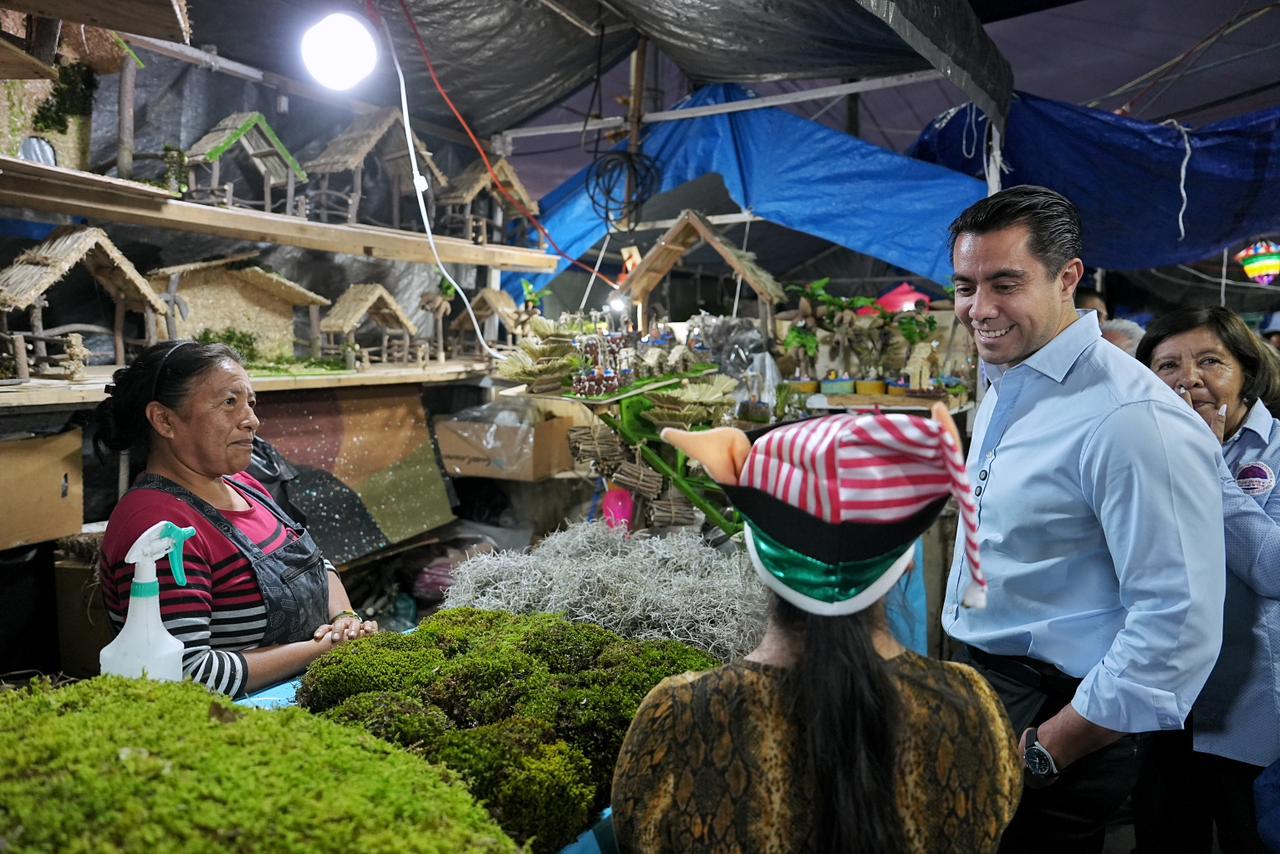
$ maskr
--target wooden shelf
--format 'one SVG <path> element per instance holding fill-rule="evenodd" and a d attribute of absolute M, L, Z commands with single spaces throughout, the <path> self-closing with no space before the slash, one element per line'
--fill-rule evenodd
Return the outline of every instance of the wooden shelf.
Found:
<path fill-rule="evenodd" d="M 365 225 L 319 223 L 285 215 L 238 208 L 225 208 L 180 201 L 164 190 L 148 185 L 0 156 L 0 206 L 82 216 L 98 220 L 204 234 L 246 241 L 294 246 L 333 253 L 432 264 L 437 258 L 424 234 Z M 479 245 L 459 238 L 435 237 L 441 262 L 541 273 L 555 271 L 558 258 L 535 249 L 497 245 Z"/>
<path fill-rule="evenodd" d="M 437 362 L 421 367 L 375 366 L 363 371 L 345 373 L 329 372 L 320 374 L 251 376 L 255 391 L 259 393 L 298 390 L 398 384 L 424 384 L 447 383 L 484 376 L 489 370 L 487 363 L 474 360 L 450 360 L 442 363 Z M 86 369 L 86 377 L 79 381 L 48 379 L 35 379 L 20 385 L 0 386 L 0 410 L 27 407 L 53 406 L 83 408 L 94 406 L 106 397 L 104 388 L 114 370 L 112 366 L 96 366 Z"/>
<path fill-rule="evenodd" d="M 155 37 L 185 44 L 189 42 L 191 30 L 185 0 L 9 0 L 4 5 L 8 8 L 75 23 Z"/>
<path fill-rule="evenodd" d="M 59 74 L 50 66 L 41 62 L 16 45 L 0 37 L 0 79 L 8 80 L 23 79 L 42 79 L 57 80 Z"/>

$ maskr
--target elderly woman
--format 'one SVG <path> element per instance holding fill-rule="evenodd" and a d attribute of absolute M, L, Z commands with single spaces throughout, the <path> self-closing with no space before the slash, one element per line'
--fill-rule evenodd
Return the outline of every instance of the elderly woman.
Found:
<path fill-rule="evenodd" d="M 776 428 L 751 446 L 742 432 L 724 428 L 703 433 L 664 432 L 664 438 L 700 462 L 746 517 L 746 547 L 759 576 L 772 593 L 772 612 L 765 638 L 747 658 L 706 673 L 675 676 L 657 685 L 643 701 L 622 746 L 613 781 L 614 832 L 622 852 L 747 851 L 879 852 L 994 851 L 1019 801 L 1022 773 L 1012 728 L 993 689 L 968 666 L 923 658 L 905 650 L 886 628 L 882 599 L 911 563 L 913 541 L 936 517 L 950 495 L 959 500 L 976 575 L 976 515 L 956 437 L 943 424 L 910 416 L 837 415 Z M 973 588 L 986 589 L 979 575 Z"/>
<path fill-rule="evenodd" d="M 145 350 L 131 366 L 116 371 L 106 399 L 95 411 L 97 448 L 142 454 L 146 468 L 117 505 L 108 522 L 99 569 L 105 603 L 112 625 L 118 630 L 125 619 L 133 570 L 123 559 L 136 538 L 159 520 L 196 528 L 196 534 L 183 546 L 187 585 L 178 587 L 165 560 L 157 564 L 162 618 L 168 631 L 185 644 L 183 663 L 186 676 L 234 697 L 292 677 L 323 653 L 351 639 L 378 631 L 376 623 L 362 620 L 352 607 L 336 570 L 321 554 L 309 534 L 278 507 L 261 484 L 246 473 L 259 420 L 254 412 L 255 394 L 237 355 L 226 346 L 180 341 L 159 343 Z"/>
<path fill-rule="evenodd" d="M 1280 758 L 1280 694 L 1276 687 L 1280 672 L 1280 490 L 1276 489 L 1276 473 L 1280 468 L 1280 423 L 1271 414 L 1280 410 L 1280 373 L 1275 358 L 1237 315 L 1222 307 L 1186 308 L 1160 318 L 1150 325 L 1135 354 L 1201 416 L 1222 444 L 1225 467 L 1222 474 L 1228 571 L 1221 656 L 1191 713 L 1188 737 L 1173 733 L 1153 742 L 1151 771 L 1137 796 L 1139 808 L 1138 839 L 1141 850 L 1209 852 L 1216 824 L 1221 851 L 1264 851 L 1256 831 L 1251 784 L 1264 767 Z"/>

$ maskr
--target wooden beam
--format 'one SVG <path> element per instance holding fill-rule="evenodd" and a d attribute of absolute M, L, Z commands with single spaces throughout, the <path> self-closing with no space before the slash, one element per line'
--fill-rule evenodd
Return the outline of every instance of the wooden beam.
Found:
<path fill-rule="evenodd" d="M 49 212 L 85 216 L 106 221 L 218 236 L 237 240 L 295 246 L 334 253 L 432 264 L 436 260 L 425 235 L 365 225 L 315 223 L 295 217 L 246 209 L 214 207 L 171 199 L 162 190 L 158 196 L 136 194 L 133 184 L 101 176 L 27 163 L 11 168 L 12 159 L 0 157 L 0 205 Z M 488 244 L 481 246 L 457 238 L 435 237 L 442 262 L 535 272 L 554 272 L 558 258 L 535 249 Z"/>
<path fill-rule="evenodd" d="M 131 45 L 156 54 L 269 87 L 281 92 L 317 101 L 340 104 L 358 115 L 385 109 L 387 105 L 375 104 L 350 97 L 342 93 L 247 65 L 198 49 L 129 33 L 120 33 L 121 37 Z M 415 131 L 442 140 L 471 147 L 471 139 L 462 131 L 410 116 L 410 124 Z M 488 154 L 492 152 L 490 144 L 480 141 Z"/>
<path fill-rule="evenodd" d="M 160 38 L 184 44 L 189 43 L 191 31 L 185 0 L 6 0 L 5 7 L 50 18 L 55 18 L 110 30 L 116 30 Z"/>
<path fill-rule="evenodd" d="M 0 79 L 6 80 L 29 79 L 45 79 L 56 80 L 58 76 L 56 70 L 27 53 L 6 39 L 0 38 Z"/>

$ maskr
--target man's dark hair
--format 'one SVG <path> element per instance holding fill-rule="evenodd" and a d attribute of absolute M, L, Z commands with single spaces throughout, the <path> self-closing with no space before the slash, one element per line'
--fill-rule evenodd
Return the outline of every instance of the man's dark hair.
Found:
<path fill-rule="evenodd" d="M 1001 191 L 970 206 L 950 225 L 950 247 L 954 253 L 955 241 L 963 234 L 986 234 L 1021 225 L 1026 226 L 1030 234 L 1029 248 L 1033 256 L 1053 275 L 1057 275 L 1071 259 L 1080 257 L 1082 252 L 1081 221 L 1076 207 L 1063 196 L 1047 188 L 1030 185 L 1021 185 Z"/>
<path fill-rule="evenodd" d="M 1100 292 L 1092 288 L 1083 286 L 1077 286 L 1074 296 L 1074 303 L 1077 308 L 1083 308 L 1086 301 L 1091 300 L 1096 300 L 1105 304 L 1105 299 Z"/>

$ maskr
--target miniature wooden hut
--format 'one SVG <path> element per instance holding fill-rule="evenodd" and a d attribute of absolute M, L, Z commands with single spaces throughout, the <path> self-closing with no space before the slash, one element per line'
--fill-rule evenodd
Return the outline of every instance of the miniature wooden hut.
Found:
<path fill-rule="evenodd" d="M 538 203 L 532 198 L 508 160 L 502 158 L 493 163 L 493 176 L 481 159 L 474 160 L 462 174 L 451 180 L 447 190 L 437 196 L 438 213 L 441 233 L 472 240 L 477 243 L 502 242 L 505 222 L 517 221 L 517 233 L 513 242 L 520 246 L 529 225 L 525 213 L 495 188 L 494 174 L 498 179 L 497 183 L 529 213 L 535 216 L 539 213 Z"/>
<path fill-rule="evenodd" d="M 419 348 L 415 347 L 413 338 L 418 330 L 388 291 L 380 284 L 353 284 L 344 292 L 319 325 L 325 339 L 323 349 L 326 354 L 342 355 L 350 369 L 355 369 L 357 352 L 363 360 L 371 361 L 375 358 L 382 362 L 407 362 L 418 354 Z M 356 342 L 355 333 L 367 317 L 381 330 L 381 348 L 359 348 Z"/>
<path fill-rule="evenodd" d="M 68 351 L 78 346 L 78 336 L 85 333 L 98 333 L 114 336 L 114 364 L 125 365 L 127 345 L 148 346 L 156 341 L 157 315 L 164 312 L 166 305 L 101 229 L 85 227 L 60 228 L 43 242 L 19 255 L 12 265 L 0 272 L 0 337 L 13 357 L 16 377 L 20 380 L 28 379 L 31 369 L 54 368 L 77 357 Z M 109 327 L 78 323 L 46 329 L 43 322 L 44 294 L 78 264 L 82 264 L 96 282 L 108 293 L 115 305 L 113 326 Z M 128 310 L 144 314 L 144 339 L 125 338 L 125 315 Z M 30 333 L 10 332 L 7 327 L 7 311 L 28 309 Z M 63 354 L 50 354 L 49 345 L 63 348 Z M 33 345 L 31 355 L 26 351 L 28 341 Z"/>
<path fill-rule="evenodd" d="M 485 328 L 485 338 L 491 345 L 496 340 L 499 320 L 507 331 L 508 341 L 520 322 L 519 313 L 513 298 L 502 289 L 484 288 L 471 298 L 471 305 L 477 321 Z M 455 355 L 483 355 L 483 349 L 479 343 L 474 326 L 469 316 L 464 311 L 452 320 L 449 329 L 457 336 L 454 351 Z"/>
<path fill-rule="evenodd" d="M 364 172 L 366 168 L 380 167 L 382 177 L 391 184 L 391 203 L 387 221 L 378 222 L 368 211 L 363 214 L 364 220 L 400 228 L 400 203 L 403 197 L 414 195 L 412 172 L 400 111 L 394 107 L 363 114 L 304 168 L 319 180 L 308 189 L 309 210 L 313 218 L 326 222 L 336 219 L 354 223 L 361 214 L 360 207 Z M 447 178 L 434 161 L 425 145 L 414 134 L 413 139 L 421 171 L 431 180 L 436 193 L 448 184 Z"/>
<path fill-rule="evenodd" d="M 260 112 L 241 112 L 229 115 L 216 125 L 186 152 L 188 171 L 188 198 L 192 201 L 210 204 L 257 206 L 235 196 L 233 183 L 220 183 L 222 158 L 230 152 L 241 152 L 245 164 L 250 164 L 262 178 L 262 209 L 269 212 L 273 209 L 277 190 L 284 188 L 283 213 L 295 213 L 295 191 L 297 184 L 307 180 L 307 174 L 280 140 Z"/>
<path fill-rule="evenodd" d="M 197 337 L 203 331 L 233 329 L 254 334 L 259 355 L 268 360 L 294 357 L 294 308 L 306 306 L 309 311 L 310 326 L 308 338 L 311 355 L 318 358 L 321 350 L 319 307 L 330 305 L 330 301 L 276 274 L 255 266 L 233 267 L 257 257 L 256 251 L 200 262 L 154 270 L 147 275 L 152 287 L 167 302 L 166 329 L 169 339 Z"/>
<path fill-rule="evenodd" d="M 787 299 L 782 286 L 765 270 L 754 262 L 754 255 L 731 245 L 714 227 L 695 211 L 685 209 L 676 221 L 644 256 L 619 290 L 620 294 L 637 303 L 642 328 L 646 328 L 648 296 L 687 252 L 702 241 L 714 249 L 756 294 L 759 301 L 762 330 L 767 339 L 773 336 L 773 306 Z"/>

